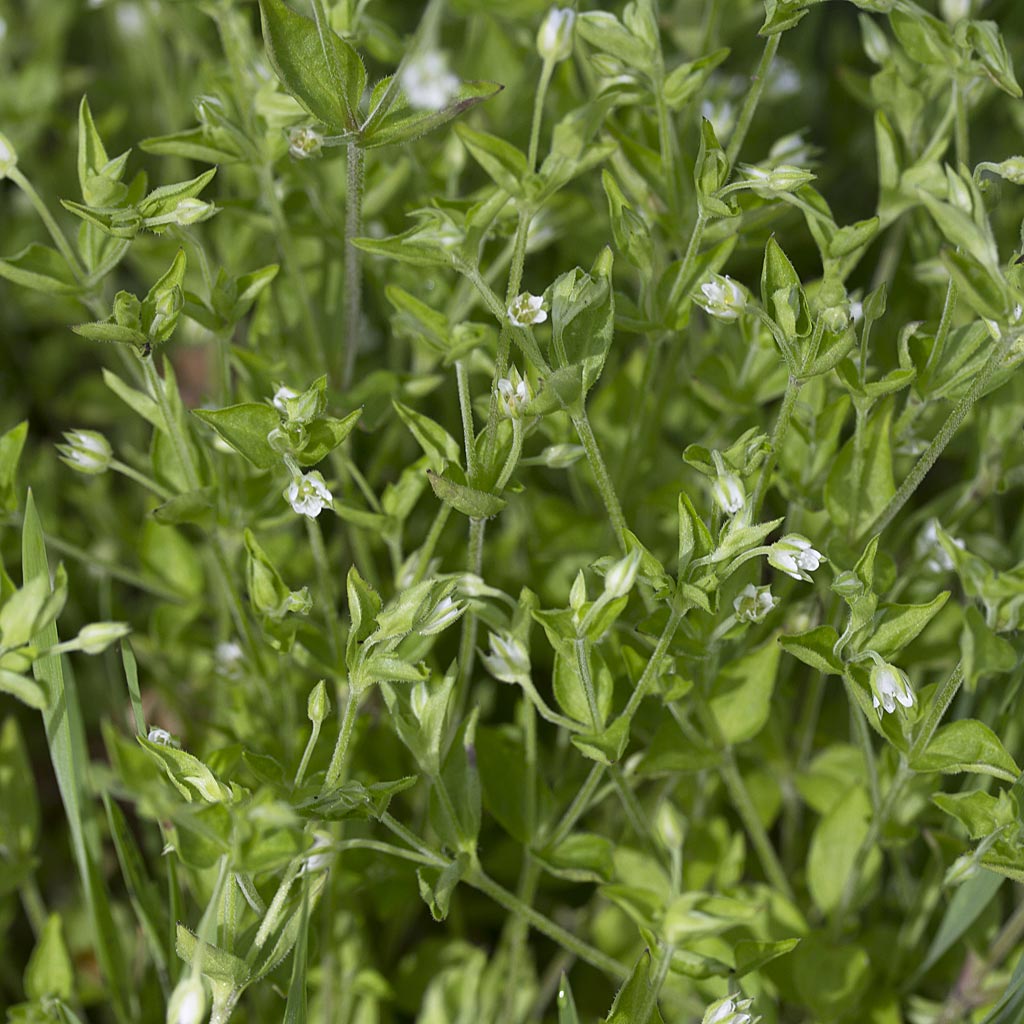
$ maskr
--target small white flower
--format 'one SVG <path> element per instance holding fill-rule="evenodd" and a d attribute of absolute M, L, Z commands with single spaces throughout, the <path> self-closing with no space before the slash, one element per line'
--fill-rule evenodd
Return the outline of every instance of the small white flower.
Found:
<path fill-rule="evenodd" d="M 165 729 L 157 727 L 151 727 L 148 732 L 147 737 L 148 741 L 164 745 L 172 745 L 173 741 L 170 733 Z"/>
<path fill-rule="evenodd" d="M 400 81 L 410 105 L 415 109 L 430 110 L 439 110 L 447 106 L 457 93 L 461 80 L 449 70 L 446 56 L 438 51 L 428 51 L 409 60 L 400 72 Z"/>
<path fill-rule="evenodd" d="M 873 695 L 873 707 L 891 713 L 895 711 L 897 702 L 907 709 L 914 705 L 914 696 L 908 676 L 897 667 L 887 663 L 873 666 L 870 677 L 870 685 Z M 884 711 L 879 710 L 879 718 Z"/>
<path fill-rule="evenodd" d="M 135 37 L 141 35 L 145 27 L 145 20 L 142 11 L 138 5 L 133 3 L 119 3 L 115 9 L 115 17 L 118 28 L 125 37 Z"/>
<path fill-rule="evenodd" d="M 940 10 L 947 23 L 954 24 L 969 17 L 971 13 L 971 4 L 970 0 L 940 0 Z"/>
<path fill-rule="evenodd" d="M 501 378 L 496 382 L 495 392 L 502 415 L 510 419 L 518 419 L 522 416 L 523 408 L 532 398 L 529 386 L 526 380 L 521 377 L 517 369 L 513 365 L 508 378 Z"/>
<path fill-rule="evenodd" d="M 796 534 L 791 534 L 785 536 L 771 545 L 767 560 L 771 566 L 784 572 L 793 578 L 810 581 L 809 573 L 815 571 L 825 559 L 823 555 L 815 549 L 807 538 Z"/>
<path fill-rule="evenodd" d="M 421 624 L 416 629 L 422 635 L 434 635 L 441 632 L 460 618 L 466 608 L 465 603 L 457 603 L 450 597 L 443 597 L 435 606 Z"/>
<path fill-rule="evenodd" d="M 787 162 L 799 164 L 806 163 L 811 160 L 811 153 L 807 143 L 800 132 L 794 132 L 781 137 L 773 144 L 769 151 L 768 160 L 775 162 Z"/>
<path fill-rule="evenodd" d="M 287 386 L 280 386 L 275 393 L 272 399 L 272 404 L 277 411 L 283 416 L 287 416 L 287 409 L 286 402 L 299 397 L 299 392 Z"/>
<path fill-rule="evenodd" d="M 517 327 L 525 327 L 546 322 L 548 313 L 543 309 L 543 297 L 524 292 L 513 299 L 507 311 L 510 322 Z"/>
<path fill-rule="evenodd" d="M 724 322 L 731 322 L 737 320 L 746 307 L 746 299 L 743 288 L 727 276 L 713 274 L 711 279 L 702 284 L 700 289 L 703 298 L 695 297 L 696 303 L 710 315 Z"/>
<path fill-rule="evenodd" d="M 737 619 L 744 622 L 755 623 L 761 622 L 775 607 L 779 601 L 772 594 L 769 586 L 756 587 L 752 584 L 748 584 L 735 599 L 733 603 Z"/>
<path fill-rule="evenodd" d="M 712 485 L 712 495 L 716 503 L 722 511 L 731 516 L 741 511 L 745 504 L 746 498 L 745 489 L 741 479 L 733 473 L 726 472 L 717 476 Z"/>
<path fill-rule="evenodd" d="M 863 317 L 863 302 L 855 300 L 850 302 L 849 307 L 849 314 L 851 321 L 855 323 L 860 321 Z"/>
<path fill-rule="evenodd" d="M 308 873 L 328 868 L 333 858 L 333 852 L 313 853 L 307 858 L 303 867 L 303 873 Z M 327 848 L 332 845 L 332 839 L 329 834 L 315 833 L 311 851 Z"/>
<path fill-rule="evenodd" d="M 735 118 L 735 109 L 732 103 L 727 100 L 716 103 L 706 99 L 701 106 L 701 116 L 710 121 L 719 140 L 729 135 L 734 124 Z"/>
<path fill-rule="evenodd" d="M 732 997 L 727 997 L 711 1004 L 705 1012 L 702 1024 L 752 1024 L 753 1018 L 751 1014 L 747 1012 L 753 1003 L 753 999 L 739 1000 Z"/>
<path fill-rule="evenodd" d="M 293 159 L 300 160 L 315 157 L 321 154 L 323 139 L 322 135 L 310 127 L 292 128 L 289 134 L 289 154 Z"/>
<path fill-rule="evenodd" d="M 321 473 L 315 471 L 310 473 L 294 477 L 284 492 L 284 496 L 295 512 L 315 519 L 325 506 L 330 506 L 333 501 L 333 496 L 327 487 Z"/>
<path fill-rule="evenodd" d="M 232 676 L 236 674 L 243 656 L 242 646 L 235 641 L 226 641 L 217 644 L 214 651 L 215 666 L 219 673 L 226 676 Z"/>
<path fill-rule="evenodd" d="M 938 536 L 939 522 L 933 517 L 927 521 L 915 540 L 914 545 L 914 550 L 917 557 L 924 559 L 924 566 L 927 571 L 934 574 L 951 571 L 955 568 L 954 561 L 942 544 Z M 958 538 L 950 538 L 955 546 L 962 550 L 966 548 L 963 540 Z"/>
<path fill-rule="evenodd" d="M 802 81 L 798 69 L 791 63 L 783 58 L 776 58 L 767 87 L 768 96 L 773 99 L 781 99 L 798 94 L 802 89 Z"/>
<path fill-rule="evenodd" d="M 574 9 L 552 7 L 541 26 L 536 40 L 538 52 L 543 60 L 555 62 L 567 59 L 572 54 L 572 36 L 575 19 Z"/>
<path fill-rule="evenodd" d="M 493 677 L 505 682 L 514 683 L 530 675 L 530 663 L 528 653 L 521 642 L 509 634 L 497 634 L 493 632 L 489 634 L 490 654 L 483 656 L 483 662 Z"/>

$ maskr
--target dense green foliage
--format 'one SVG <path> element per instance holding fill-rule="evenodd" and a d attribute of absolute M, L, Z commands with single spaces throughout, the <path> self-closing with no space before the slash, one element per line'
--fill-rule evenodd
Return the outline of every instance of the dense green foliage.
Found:
<path fill-rule="evenodd" d="M 641 0 L 549 10 L 548 0 L 106 0 L 0 0 L 0 1002 L 10 1022 L 337 1022 L 341 1024 L 660 1024 L 1017 1023 L 1024 1017 L 1024 805 L 1021 632 L 1024 609 L 1024 230 L 1024 107 L 1014 71 L 1024 32 L 1017 0 Z"/>

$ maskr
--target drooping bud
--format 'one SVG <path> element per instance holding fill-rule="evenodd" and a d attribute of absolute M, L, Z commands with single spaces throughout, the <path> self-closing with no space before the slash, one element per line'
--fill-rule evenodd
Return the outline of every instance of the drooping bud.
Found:
<path fill-rule="evenodd" d="M 124 622 L 107 621 L 88 624 L 79 631 L 76 640 L 79 649 L 84 653 L 92 655 L 102 653 L 113 643 L 127 635 L 131 632 L 131 626 Z"/>
<path fill-rule="evenodd" d="M 307 702 L 307 716 L 311 723 L 320 724 L 330 715 L 331 703 L 327 691 L 325 680 L 320 680 L 310 692 Z"/>

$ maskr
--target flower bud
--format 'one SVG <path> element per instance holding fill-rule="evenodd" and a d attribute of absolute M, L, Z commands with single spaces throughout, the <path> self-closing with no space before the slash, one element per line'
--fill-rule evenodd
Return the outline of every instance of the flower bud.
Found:
<path fill-rule="evenodd" d="M 749 179 L 751 190 L 763 198 L 767 198 L 793 192 L 817 177 L 811 172 L 792 164 L 781 164 L 768 170 L 759 167 L 747 165 L 743 168 Z"/>
<path fill-rule="evenodd" d="M 718 475 L 712 485 L 712 495 L 716 503 L 722 511 L 729 515 L 734 515 L 744 508 L 746 497 L 744 486 L 739 477 L 732 473 L 728 472 Z"/>
<path fill-rule="evenodd" d="M 684 823 L 679 813 L 669 801 L 661 801 L 656 814 L 655 827 L 658 836 L 666 848 L 670 850 L 677 850 L 681 848 L 685 837 Z"/>
<path fill-rule="evenodd" d="M 996 164 L 985 164 L 986 168 L 998 174 L 1004 179 L 1016 185 L 1024 185 L 1024 156 L 1015 156 Z"/>
<path fill-rule="evenodd" d="M 945 886 L 952 887 L 958 886 L 965 882 L 975 875 L 979 869 L 977 857 L 973 854 L 964 854 L 956 859 L 946 872 L 943 881 Z"/>
<path fill-rule="evenodd" d="M 748 1011 L 753 1002 L 753 999 L 738 1000 L 733 997 L 727 997 L 711 1004 L 704 1013 L 702 1024 L 751 1024 L 753 1017 Z"/>
<path fill-rule="evenodd" d="M 530 676 L 530 661 L 529 656 L 522 642 L 510 634 L 489 633 L 490 654 L 483 656 L 483 662 L 493 677 L 505 682 L 516 683 Z"/>
<path fill-rule="evenodd" d="M 325 680 L 320 680 L 310 692 L 307 702 L 307 716 L 311 723 L 320 724 L 330 715 L 331 704 L 327 691 Z"/>
<path fill-rule="evenodd" d="M 960 21 L 970 17 L 971 11 L 971 4 L 970 0 L 940 0 L 939 6 L 942 16 L 950 25 L 954 25 Z"/>
<path fill-rule="evenodd" d="M 323 138 L 318 132 L 308 127 L 292 129 L 289 134 L 289 154 L 293 159 L 300 160 L 316 157 L 321 154 Z"/>
<path fill-rule="evenodd" d="M 210 218 L 216 211 L 214 204 L 194 198 L 186 198 L 179 201 L 174 211 L 175 223 L 181 226 L 188 226 Z"/>
<path fill-rule="evenodd" d="M 571 56 L 572 50 L 575 13 L 572 8 L 551 7 L 538 33 L 536 42 L 538 53 L 545 62 L 559 62 Z"/>
<path fill-rule="evenodd" d="M 113 643 L 131 632 L 131 627 L 128 623 L 111 621 L 87 624 L 79 631 L 76 641 L 80 650 L 86 654 L 95 655 L 103 652 Z"/>
<path fill-rule="evenodd" d="M 299 397 L 299 392 L 285 385 L 281 385 L 275 393 L 271 401 L 275 409 L 283 416 L 288 417 L 288 408 L 287 403 Z"/>
<path fill-rule="evenodd" d="M 16 152 L 9 140 L 4 134 L 0 133 L 0 180 L 6 177 L 16 166 L 18 161 L 18 157 Z"/>
<path fill-rule="evenodd" d="M 604 581 L 605 593 L 609 598 L 614 599 L 626 596 L 631 590 L 635 582 L 641 558 L 641 552 L 639 548 L 635 548 L 625 556 L 612 565 L 606 573 Z"/>
<path fill-rule="evenodd" d="M 442 598 L 416 628 L 421 635 L 428 636 L 440 633 L 460 618 L 466 608 L 465 604 L 456 603 L 449 595 Z"/>
<path fill-rule="evenodd" d="M 201 979 L 195 975 L 183 977 L 176 987 L 169 1000 L 166 1019 L 167 1024 L 201 1024 L 205 1017 L 206 1009 L 206 995 Z"/>
<path fill-rule="evenodd" d="M 583 446 L 572 444 L 557 444 L 546 447 L 541 453 L 539 457 L 548 468 L 557 469 L 566 468 L 576 463 L 586 454 Z"/>
<path fill-rule="evenodd" d="M 91 430 L 77 429 L 64 433 L 66 444 L 57 446 L 63 461 L 73 469 L 89 475 L 98 475 L 108 471 L 113 460 L 111 445 L 103 435 Z"/>

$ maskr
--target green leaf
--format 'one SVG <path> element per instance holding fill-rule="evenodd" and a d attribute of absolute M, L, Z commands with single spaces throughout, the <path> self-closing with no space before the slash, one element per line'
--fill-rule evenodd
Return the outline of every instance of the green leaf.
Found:
<path fill-rule="evenodd" d="M 567 977 L 563 971 L 561 977 L 557 997 L 558 1019 L 557 1024 L 580 1024 L 571 988 Z"/>
<path fill-rule="evenodd" d="M 192 179 L 159 187 L 148 194 L 137 207 L 140 215 L 145 218 L 154 218 L 173 212 L 183 199 L 197 197 L 214 178 L 217 168 L 212 168 Z M 179 278 L 176 283 L 182 283 Z"/>
<path fill-rule="evenodd" d="M 933 803 L 946 813 L 955 818 L 963 825 L 971 839 L 978 840 L 990 835 L 1002 827 L 1014 824 L 1016 817 L 1016 810 L 1006 790 L 1001 792 L 995 797 L 981 790 L 975 790 L 961 793 L 937 793 L 932 796 Z"/>
<path fill-rule="evenodd" d="M 251 979 L 250 967 L 244 960 L 219 947 L 207 942 L 200 941 L 193 932 L 179 922 L 176 929 L 176 954 L 190 967 L 198 955 L 201 974 L 214 981 L 225 983 L 236 989 L 243 989 Z"/>
<path fill-rule="evenodd" d="M 28 706 L 37 710 L 44 711 L 49 705 L 49 698 L 44 686 L 36 680 L 10 670 L 6 668 L 0 668 L 0 693 L 9 694 Z"/>
<path fill-rule="evenodd" d="M 431 466 L 435 473 L 442 473 L 447 463 L 460 464 L 460 446 L 442 426 L 429 417 L 405 405 L 397 400 L 393 400 L 394 407 L 402 420 L 416 439 L 423 451 L 430 460 Z"/>
<path fill-rule="evenodd" d="M 356 51 L 326 26 L 322 37 L 315 21 L 293 11 L 281 0 L 259 0 L 264 40 L 271 65 L 291 95 L 313 116 L 336 132 L 357 131 L 359 105 L 366 83 L 366 69 Z"/>
<path fill-rule="evenodd" d="M 941 249 L 940 258 L 957 286 L 958 292 L 972 309 L 983 317 L 1000 320 L 1012 306 L 1009 290 L 1001 276 L 993 273 L 971 254 L 961 250 L 947 248 Z"/>
<path fill-rule="evenodd" d="M 54 248 L 36 243 L 32 243 L 13 256 L 0 260 L 0 276 L 18 285 L 46 293 L 61 295 L 76 295 L 82 290 L 66 261 Z"/>
<path fill-rule="evenodd" d="M 413 108 L 402 102 L 397 102 L 379 117 L 371 117 L 364 126 L 360 144 L 362 148 L 367 149 L 406 143 L 438 129 L 463 113 L 500 92 L 505 86 L 489 81 L 461 81 L 447 104 L 438 110 L 421 110 Z"/>
<path fill-rule="evenodd" d="M 638 960 L 629 977 L 617 994 L 605 1024 L 664 1024 L 662 1016 L 656 1004 L 658 1000 L 650 998 L 651 981 L 650 976 L 651 957 L 649 952 L 645 951 Z"/>
<path fill-rule="evenodd" d="M 451 897 L 459 881 L 466 875 L 470 868 L 470 857 L 464 852 L 460 854 L 431 880 L 435 873 L 421 868 L 417 870 L 417 878 L 420 895 L 430 910 L 434 920 L 438 922 L 444 921 L 448 915 Z"/>
<path fill-rule="evenodd" d="M 771 641 L 723 666 L 719 673 L 709 705 L 725 741 L 733 745 L 748 741 L 759 733 L 768 720 L 781 651 L 778 644 Z"/>
<path fill-rule="evenodd" d="M 1018 665 L 1017 652 L 1011 643 L 998 635 L 989 628 L 979 610 L 972 605 L 967 608 L 964 627 L 960 640 L 961 657 L 964 676 L 970 689 L 974 689 L 981 678 L 987 675 L 1008 673 Z"/>
<path fill-rule="evenodd" d="M 950 595 L 950 591 L 944 591 L 936 596 L 932 601 L 922 605 L 882 605 L 879 615 L 880 620 L 869 642 L 869 646 L 885 660 L 889 660 L 919 635 L 932 619 L 944 606 Z"/>
<path fill-rule="evenodd" d="M 1011 783 L 1020 775 L 1020 769 L 991 729 L 980 721 L 967 719 L 953 722 L 940 727 L 922 752 L 911 761 L 911 767 L 918 772 L 941 772 L 945 774 L 968 772 L 991 775 Z"/>
<path fill-rule="evenodd" d="M 792 340 L 810 334 L 811 324 L 809 308 L 799 277 L 794 267 L 773 236 L 767 242 L 761 277 L 761 291 L 764 307 L 788 339 Z"/>
<path fill-rule="evenodd" d="M 307 966 L 309 897 L 308 888 L 304 887 L 303 892 L 302 908 L 293 960 L 291 977 L 286 1004 L 283 1024 L 307 1024 L 307 1007 L 306 984 Z"/>
<path fill-rule="evenodd" d="M 818 1021 L 836 1021 L 847 1015 L 862 999 L 871 981 L 872 974 L 870 954 L 860 945 L 854 944 L 833 945 L 833 940 L 819 933 L 807 935 L 786 965 L 795 980 L 797 993 L 803 1005 L 807 1007 L 812 1019 Z"/>
<path fill-rule="evenodd" d="M 591 833 L 580 832 L 571 834 L 554 847 L 549 846 L 534 855 L 549 873 L 566 880 L 582 882 L 610 882 L 614 875 L 613 844 L 606 837 Z"/>
<path fill-rule="evenodd" d="M 26 967 L 24 982 L 25 993 L 30 999 L 39 1000 L 49 997 L 70 1001 L 73 995 L 74 969 L 62 933 L 62 921 L 59 914 L 54 913 L 49 915 Z"/>
<path fill-rule="evenodd" d="M 168 745 L 151 741 L 147 737 L 137 736 L 136 740 L 164 770 L 168 778 L 187 802 L 193 802 L 196 793 L 207 803 L 220 803 L 230 798 L 230 792 L 216 777 L 209 767 L 192 754 Z"/>
<path fill-rule="evenodd" d="M 426 473 L 430 484 L 436 496 L 446 504 L 471 518 L 486 519 L 497 515 L 507 504 L 506 500 L 490 493 L 462 484 L 457 483 L 447 477 L 428 469 Z"/>
<path fill-rule="evenodd" d="M 227 131 L 207 124 L 198 127 L 160 136 L 145 138 L 138 145 L 144 152 L 165 156 L 175 156 L 199 162 L 221 165 L 238 162 L 244 159 L 244 154 L 236 139 Z"/>
<path fill-rule="evenodd" d="M 735 948 L 735 956 L 736 966 L 735 977 L 739 979 L 750 973 L 760 970 L 766 964 L 789 953 L 800 944 L 801 938 L 789 938 L 781 940 L 768 942 L 745 940 L 738 942 Z"/>
<path fill-rule="evenodd" d="M 281 455 L 272 448 L 267 439 L 268 433 L 280 427 L 281 420 L 276 410 L 263 403 L 244 403 L 215 410 L 195 409 L 193 414 L 210 426 L 232 447 L 260 469 L 270 469 L 282 465 Z"/>
<path fill-rule="evenodd" d="M 629 741 L 630 722 L 628 718 L 621 716 L 616 718 L 603 730 L 596 732 L 574 734 L 570 738 L 573 745 L 587 757 L 607 766 L 616 763 L 622 758 Z"/>
<path fill-rule="evenodd" d="M 24 420 L 0 435 L 0 513 L 8 513 L 17 509 L 16 473 L 27 435 L 28 421 Z"/>
<path fill-rule="evenodd" d="M 863 454 L 859 479 L 854 479 L 856 438 L 851 438 L 841 449 L 831 468 L 824 490 L 825 506 L 834 525 L 855 536 L 867 529 L 884 508 L 895 491 L 891 442 L 892 399 L 878 406 L 862 425 L 863 435 L 861 441 Z"/>
<path fill-rule="evenodd" d="M 817 824 L 812 835 L 807 862 L 807 881 L 812 899 L 822 913 L 829 914 L 838 907 L 848 879 L 859 856 L 859 849 L 869 830 L 871 815 L 871 804 L 863 788 L 854 785 L 846 794 Z M 876 846 L 868 854 L 862 872 L 862 881 L 868 879 L 878 868 L 881 862 L 880 854 Z"/>
<path fill-rule="evenodd" d="M 954 946 L 994 899 L 1004 880 L 1001 875 L 982 869 L 957 888 L 946 909 L 938 928 L 934 934 L 925 957 L 914 973 L 913 979 L 919 979 Z"/>
<path fill-rule="evenodd" d="M 16 717 L 11 714 L 4 719 L 0 732 L 0 834 L 6 837 L 5 841 L 11 859 L 16 861 L 28 858 L 35 846 L 39 835 L 40 819 L 39 804 L 30 760 Z"/>
<path fill-rule="evenodd" d="M 343 443 L 355 427 L 362 413 L 360 408 L 340 419 L 324 415 L 307 425 L 307 439 L 301 450 L 296 455 L 296 460 L 301 467 L 309 467 L 317 464 Z"/>
<path fill-rule="evenodd" d="M 959 63 L 950 30 L 940 19 L 915 11 L 894 10 L 889 16 L 894 33 L 909 56 L 920 63 L 937 67 L 948 71 Z"/>
<path fill-rule="evenodd" d="M 101 967 L 109 982 L 113 1002 L 127 1018 L 127 984 L 126 963 L 114 925 L 108 896 L 86 839 L 86 814 L 83 789 L 89 770 L 85 733 L 77 690 L 72 676 L 65 680 L 61 656 L 48 655 L 38 658 L 33 664 L 33 673 L 49 694 L 50 702 L 42 715 L 52 763 L 70 832 L 72 849 L 92 924 L 92 933 Z M 41 576 L 49 582 L 50 577 L 43 532 L 31 489 L 27 496 L 22 534 L 22 562 L 25 583 Z M 57 628 L 52 621 L 33 640 L 39 647 L 48 648 L 58 644 Z"/>
<path fill-rule="evenodd" d="M 663 96 L 670 109 L 678 111 L 700 91 L 714 69 L 730 55 L 730 48 L 722 47 L 696 60 L 681 64 L 672 70 L 665 78 L 663 88 Z"/>
<path fill-rule="evenodd" d="M 1016 79 L 1012 60 L 1002 36 L 997 22 L 985 20 L 972 20 L 967 23 L 966 34 L 967 40 L 974 49 L 986 73 L 992 81 L 999 88 L 1012 97 L 1020 99 L 1023 93 Z"/>
<path fill-rule="evenodd" d="M 524 195 L 528 169 L 525 155 L 509 142 L 491 134 L 474 130 L 461 123 L 455 129 L 457 135 L 468 151 L 500 188 L 504 189 L 509 195 L 520 198 Z"/>
<path fill-rule="evenodd" d="M 779 637 L 779 644 L 790 654 L 824 674 L 842 675 L 844 670 L 842 661 L 834 654 L 834 648 L 839 638 L 833 626 L 823 625 L 803 633 Z"/>
<path fill-rule="evenodd" d="M 614 298 L 611 283 L 613 256 L 610 248 L 605 247 L 597 257 L 589 274 L 579 268 L 561 275 L 551 287 L 552 346 L 561 368 L 581 364 L 583 392 L 589 391 L 599 377 L 612 342 L 614 330 Z"/>

